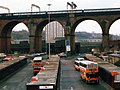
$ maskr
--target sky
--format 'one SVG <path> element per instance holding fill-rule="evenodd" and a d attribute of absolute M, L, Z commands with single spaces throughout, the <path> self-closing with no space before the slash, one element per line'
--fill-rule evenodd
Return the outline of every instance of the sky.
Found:
<path fill-rule="evenodd" d="M 35 4 L 35 5 L 39 6 L 41 11 L 47 11 L 49 10 L 47 4 L 51 4 L 50 9 L 51 11 L 60 10 L 66 10 L 67 8 L 67 1 L 68 2 L 74 2 L 77 6 L 76 10 L 85 9 L 92 9 L 109 8 L 119 8 L 120 6 L 120 0 L 0 0 L 0 6 L 3 6 L 9 8 L 11 13 L 18 12 L 30 12 L 31 10 L 31 4 Z M 87 29 L 87 31 L 92 32 L 94 31 L 92 30 L 96 30 L 93 32 L 97 32 L 100 33 L 101 31 L 101 29 L 99 25 L 94 21 L 88 21 L 90 20 L 86 21 L 85 21 L 79 24 L 79 25 L 76 29 L 76 31 L 81 31 L 79 30 L 83 31 Z M 114 25 L 113 24 L 110 30 L 110 33 L 116 34 L 120 33 L 119 31 L 120 21 L 119 19 Z M 7 13 L 8 11 L 6 9 L 0 8 L 0 13 Z M 38 8 L 34 7 L 33 7 L 32 11 L 34 12 L 35 11 L 39 11 Z M 25 25 L 19 24 L 21 25 L 17 25 L 16 27 L 20 27 L 21 26 L 25 28 L 26 28 Z M 86 25 L 89 26 L 91 27 L 86 27 Z M 68 7 L 69 10 L 71 8 L 69 7 Z M 18 28 L 13 28 L 16 29 Z"/>

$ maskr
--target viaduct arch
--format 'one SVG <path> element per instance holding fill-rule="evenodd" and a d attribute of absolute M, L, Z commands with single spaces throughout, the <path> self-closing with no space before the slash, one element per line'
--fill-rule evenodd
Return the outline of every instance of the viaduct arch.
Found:
<path fill-rule="evenodd" d="M 48 12 L 32 13 L 34 14 L 28 13 L 21 13 L 15 14 L 14 13 L 3 15 L 5 14 L 1 14 L 0 17 L 0 52 L 10 52 L 11 50 L 10 51 L 11 32 L 12 28 L 16 25 L 21 22 L 25 24 L 27 26 L 30 33 L 29 39 L 30 41 L 30 52 L 34 52 L 36 48 L 38 51 L 42 51 L 42 33 L 43 29 L 48 23 L 48 13 L 51 13 L 51 20 L 49 21 L 57 21 L 63 26 L 65 34 L 65 39 L 70 41 L 71 52 L 74 53 L 75 51 L 75 43 L 74 45 L 75 39 L 75 29 L 79 23 L 85 20 L 93 20 L 97 22 L 100 26 L 102 30 L 102 44 L 103 50 L 107 50 L 109 49 L 108 44 L 109 46 L 109 31 L 110 27 L 114 22 L 120 18 L 120 11 L 98 11 L 94 11 L 94 10 L 90 12 L 86 11 L 76 11 L 72 10 L 74 11 L 64 11 L 58 12 L 56 11 L 52 12 Z"/>

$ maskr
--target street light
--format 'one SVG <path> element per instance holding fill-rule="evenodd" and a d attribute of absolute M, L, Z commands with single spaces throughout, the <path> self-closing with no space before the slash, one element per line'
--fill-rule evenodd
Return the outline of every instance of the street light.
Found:
<path fill-rule="evenodd" d="M 49 25 L 48 23 L 49 27 L 48 26 L 49 29 L 49 59 L 50 57 L 50 13 L 48 13 L 48 19 Z M 49 10 L 50 12 L 50 8 L 51 4 L 47 4 Z"/>
<path fill-rule="evenodd" d="M 8 13 L 10 13 L 10 9 L 6 7 L 2 6 L 0 6 L 0 8 L 2 8 L 8 10 Z"/>
<path fill-rule="evenodd" d="M 39 9 L 39 13 L 40 11 L 40 7 L 38 5 L 32 4 L 31 5 L 31 13 L 34 6 L 35 7 Z"/>

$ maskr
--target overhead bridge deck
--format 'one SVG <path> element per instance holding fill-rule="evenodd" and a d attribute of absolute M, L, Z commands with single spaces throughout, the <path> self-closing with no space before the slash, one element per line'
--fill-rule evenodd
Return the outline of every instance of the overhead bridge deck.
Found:
<path fill-rule="evenodd" d="M 66 17 L 68 14 L 73 13 L 76 15 L 74 16 L 89 16 L 104 15 L 119 15 L 120 13 L 120 8 L 104 8 L 100 9 L 87 9 L 73 10 L 67 10 L 53 11 L 47 11 L 33 12 L 23 12 L 9 13 L 2 13 L 0 14 L 0 18 L 1 20 L 16 19 L 32 18 L 37 18 L 35 17 L 43 18 L 47 18 L 49 13 L 50 15 L 51 13 L 51 18 L 54 17 Z"/>
<path fill-rule="evenodd" d="M 96 60 L 99 66 L 99 73 L 101 78 L 107 83 L 111 86 L 116 90 L 120 90 L 120 67 L 118 67 L 112 64 L 97 57 L 92 55 L 93 54 L 87 54 L 85 55 L 87 59 L 92 61 L 95 60 Z"/>

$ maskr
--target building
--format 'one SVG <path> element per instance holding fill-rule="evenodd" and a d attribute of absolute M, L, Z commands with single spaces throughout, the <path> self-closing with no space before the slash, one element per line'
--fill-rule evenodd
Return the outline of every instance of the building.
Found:
<path fill-rule="evenodd" d="M 50 43 L 55 43 L 55 38 L 58 37 L 64 37 L 64 30 L 62 26 L 59 22 L 55 21 L 52 22 L 45 26 L 44 30 L 46 33 L 45 32 L 45 37 L 46 43 L 49 43 L 50 40 Z"/>
<path fill-rule="evenodd" d="M 98 39 L 92 38 L 94 39 L 81 39 L 80 42 L 80 52 L 82 53 L 84 53 L 89 52 L 87 53 L 91 52 L 92 48 L 95 48 L 100 49 L 102 44 L 102 39 Z"/>

